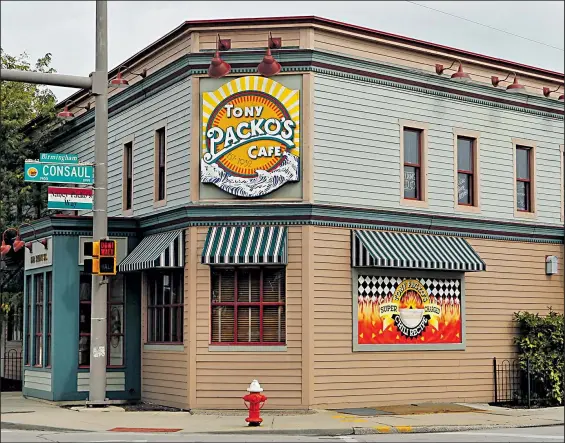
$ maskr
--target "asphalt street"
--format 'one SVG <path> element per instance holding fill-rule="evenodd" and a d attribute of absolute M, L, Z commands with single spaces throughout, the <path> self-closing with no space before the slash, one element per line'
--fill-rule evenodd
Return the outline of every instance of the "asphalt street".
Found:
<path fill-rule="evenodd" d="M 100 433 L 80 433 L 68 432 L 64 433 L 40 431 L 30 431 L 7 429 L 1 429 L 1 442 L 75 442 L 80 441 L 86 443 L 110 443 L 189 442 L 227 442 L 231 443 L 244 442 L 308 442 L 317 443 L 326 442 L 339 443 L 388 442 L 526 442 L 555 442 L 564 440 L 564 426 L 553 426 L 551 427 L 525 428 L 515 428 L 464 432 L 425 434 L 359 435 L 328 437 L 299 436 L 263 434 L 253 435 L 231 434 L 167 434 L 121 433 L 110 432 Z"/>

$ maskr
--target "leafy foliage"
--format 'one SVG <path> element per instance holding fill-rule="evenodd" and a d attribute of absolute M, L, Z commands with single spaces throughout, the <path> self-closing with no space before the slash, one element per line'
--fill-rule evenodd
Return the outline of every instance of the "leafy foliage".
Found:
<path fill-rule="evenodd" d="M 44 213 L 46 205 L 46 185 L 25 183 L 23 179 L 24 162 L 26 158 L 38 158 L 39 154 L 51 140 L 53 129 L 56 125 L 55 110 L 56 98 L 50 89 L 40 85 L 17 82 L 1 81 L 0 86 L 0 198 L 0 234 L 8 227 L 13 226 L 41 217 Z M 0 49 L 2 68 L 47 73 L 55 72 L 51 66 L 51 53 L 38 59 L 33 67 L 28 60 L 28 55 L 24 53 L 18 56 L 11 56 Z"/>
<path fill-rule="evenodd" d="M 540 396 L 557 404 L 563 404 L 564 380 L 564 315 L 556 312 L 551 309 L 547 316 L 541 316 L 537 313 L 519 312 L 514 314 L 519 327 L 519 336 L 515 338 L 515 343 L 518 347 L 520 367 L 526 372 L 529 359 L 531 379 L 541 388 Z"/>
<path fill-rule="evenodd" d="M 40 152 L 45 150 L 52 138 L 53 130 L 57 124 L 55 112 L 56 99 L 51 90 L 43 86 L 28 83 L 0 81 L 0 236 L 8 227 L 18 227 L 23 223 L 42 217 L 46 212 L 47 190 L 45 184 L 24 183 L 24 160 L 38 158 Z M 22 273 L 18 271 L 13 278 L 7 281 L 1 280 L 3 288 L 0 303 L 0 320 L 4 322 L 10 311 L 21 309 L 23 285 Z M 55 72 L 51 66 L 51 54 L 47 54 L 31 65 L 26 54 L 11 56 L 0 49 L 1 65 L 3 69 L 8 69 L 49 73 Z M 15 269 L 23 267 L 23 253 L 15 253 L 11 251 L 6 258 L 9 266 Z M 6 233 L 6 239 L 9 244 L 15 234 L 13 230 Z"/>

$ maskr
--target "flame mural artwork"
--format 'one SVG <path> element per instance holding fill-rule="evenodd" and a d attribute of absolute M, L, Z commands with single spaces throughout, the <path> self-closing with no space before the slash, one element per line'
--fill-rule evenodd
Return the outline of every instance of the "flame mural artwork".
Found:
<path fill-rule="evenodd" d="M 358 280 L 357 345 L 414 345 L 437 344 L 462 344 L 461 289 L 461 281 L 457 279 L 418 279 L 399 277 L 385 277 L 369 275 L 359 275 Z"/>

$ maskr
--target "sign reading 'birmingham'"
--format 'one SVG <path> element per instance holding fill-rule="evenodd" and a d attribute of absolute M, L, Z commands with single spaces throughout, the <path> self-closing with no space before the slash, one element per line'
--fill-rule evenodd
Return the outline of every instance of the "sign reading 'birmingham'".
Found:
<path fill-rule="evenodd" d="M 300 102 L 299 91 L 288 89 L 271 79 L 257 76 L 247 76 L 232 80 L 213 92 L 203 93 L 201 179 L 202 183 L 212 183 L 227 192 L 240 197 L 259 197 L 274 191 L 286 183 L 300 181 L 300 136 L 299 132 Z"/>

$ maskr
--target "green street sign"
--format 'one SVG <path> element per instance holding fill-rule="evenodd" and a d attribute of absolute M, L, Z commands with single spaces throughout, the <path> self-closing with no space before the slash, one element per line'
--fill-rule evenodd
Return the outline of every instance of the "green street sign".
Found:
<path fill-rule="evenodd" d="M 24 181 L 29 182 L 59 183 L 76 184 L 94 184 L 94 168 L 92 165 L 80 164 L 44 163 L 35 161 L 25 160 Z"/>
<path fill-rule="evenodd" d="M 62 163 L 71 164 L 75 164 L 79 162 L 78 155 L 74 154 L 58 153 L 40 153 L 40 162 Z"/>

